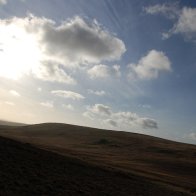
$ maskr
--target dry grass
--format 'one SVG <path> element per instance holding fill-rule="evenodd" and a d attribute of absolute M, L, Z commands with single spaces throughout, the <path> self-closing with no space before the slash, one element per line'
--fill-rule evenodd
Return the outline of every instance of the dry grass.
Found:
<path fill-rule="evenodd" d="M 196 167 L 196 146 L 174 142 L 144 135 L 122 132 L 102 130 L 63 124 L 47 124 L 33 125 L 21 127 L 0 127 L 0 134 L 15 139 L 33 144 L 43 149 L 46 149 L 60 154 L 79 159 L 92 165 L 99 165 L 99 167 L 118 169 L 120 171 L 129 175 L 137 175 L 139 179 L 147 179 L 150 184 L 158 183 L 164 186 L 172 186 L 172 189 L 176 191 L 185 192 L 192 194 L 196 193 Z"/>

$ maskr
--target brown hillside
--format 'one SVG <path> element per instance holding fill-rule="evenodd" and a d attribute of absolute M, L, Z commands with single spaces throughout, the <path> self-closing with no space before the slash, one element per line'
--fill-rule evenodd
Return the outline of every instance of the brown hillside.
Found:
<path fill-rule="evenodd" d="M 1 137 L 0 138 L 0 195 L 4 196 L 27 195 L 66 195 L 75 196 L 79 195 L 94 196 L 105 195 L 110 196 L 117 195 L 121 196 L 140 195 L 144 196 L 151 195 L 156 195 L 163 196 L 168 195 L 175 196 L 179 195 L 184 196 L 189 195 L 178 191 L 172 190 L 168 187 L 150 182 L 138 176 L 127 174 L 117 171 L 90 165 L 84 162 L 79 161 L 79 160 L 63 156 L 47 151 L 39 149 L 27 144 L 25 144 Z"/>
<path fill-rule="evenodd" d="M 130 174 L 134 174 L 143 178 L 147 179 L 151 182 L 161 183 L 168 186 L 172 186 L 174 190 L 180 190 L 194 194 L 196 190 L 196 146 L 192 145 L 175 142 L 145 135 L 124 132 L 110 131 L 63 124 L 49 123 L 44 124 L 32 125 L 21 127 L 2 127 L 0 130 L 1 135 L 16 139 L 25 142 L 31 143 L 42 148 L 64 155 L 72 157 L 76 157 L 79 159 L 92 164 L 110 168 L 114 168 Z"/>

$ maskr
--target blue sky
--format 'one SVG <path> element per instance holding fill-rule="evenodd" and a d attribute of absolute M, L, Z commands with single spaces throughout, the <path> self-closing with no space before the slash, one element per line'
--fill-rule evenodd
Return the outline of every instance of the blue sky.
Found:
<path fill-rule="evenodd" d="M 0 95 L 1 119 L 30 123 L 53 122 L 61 122 L 110 129 L 142 133 L 190 143 L 196 143 L 196 106 L 195 102 L 196 96 L 196 55 L 196 4 L 195 0 L 179 1 L 159 1 L 151 0 L 147 1 L 125 0 L 120 1 L 116 0 L 91 1 L 83 0 L 55 0 L 51 1 L 25 0 L 0 0 Z"/>

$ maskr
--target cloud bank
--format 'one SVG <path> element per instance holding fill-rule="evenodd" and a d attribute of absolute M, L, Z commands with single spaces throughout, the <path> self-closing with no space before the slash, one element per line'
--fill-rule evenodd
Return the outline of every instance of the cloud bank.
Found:
<path fill-rule="evenodd" d="M 1 44 L 0 49 L 0 55 L 2 62 L 0 66 L 1 76 L 6 76 L 9 78 L 19 78 L 22 74 L 32 72 L 35 77 L 47 81 L 53 81 L 70 84 L 75 84 L 76 82 L 71 76 L 67 74 L 66 69 L 84 66 L 90 66 L 101 63 L 103 61 L 112 61 L 120 59 L 122 55 L 126 50 L 125 45 L 122 41 L 104 28 L 96 21 L 88 21 L 78 16 L 66 20 L 58 24 L 53 20 L 42 17 L 37 17 L 31 14 L 24 18 L 13 17 L 12 18 L 0 20 L 0 29 L 1 33 L 0 42 Z M 9 60 L 8 56 L 12 56 L 13 58 Z"/>
<path fill-rule="evenodd" d="M 117 112 L 113 112 L 111 108 L 109 106 L 101 104 L 95 104 L 95 105 L 87 107 L 87 111 L 83 113 L 84 116 L 89 118 L 92 120 L 99 120 L 113 127 L 118 127 L 127 129 L 135 127 L 137 127 L 145 129 L 158 129 L 158 123 L 154 119 L 143 117 L 141 117 L 135 113 L 129 112 L 121 112 L 123 111 Z"/>

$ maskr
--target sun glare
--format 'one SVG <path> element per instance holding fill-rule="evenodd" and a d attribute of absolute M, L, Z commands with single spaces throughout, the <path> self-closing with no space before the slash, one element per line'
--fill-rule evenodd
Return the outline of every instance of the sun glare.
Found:
<path fill-rule="evenodd" d="M 0 27 L 1 34 L 0 41 L 0 76 L 1 76 L 12 79 L 18 79 L 25 74 L 28 74 L 34 67 L 39 66 L 39 64 L 41 60 L 41 51 L 34 35 L 30 34 L 29 34 L 22 28 L 15 25 L 12 25 L 8 26 Z"/>

